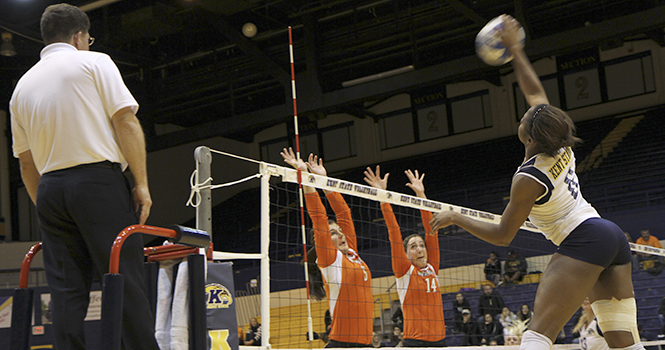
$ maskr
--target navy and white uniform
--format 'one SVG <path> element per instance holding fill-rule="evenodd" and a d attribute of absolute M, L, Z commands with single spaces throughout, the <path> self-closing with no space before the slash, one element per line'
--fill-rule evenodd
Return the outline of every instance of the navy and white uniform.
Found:
<path fill-rule="evenodd" d="M 610 349 L 597 323 L 597 319 L 593 319 L 587 326 L 583 326 L 580 330 L 580 345 L 583 350 L 608 350 Z"/>
<path fill-rule="evenodd" d="M 568 235 L 574 229 L 589 218 L 600 217 L 596 211 L 583 197 L 580 192 L 578 178 L 575 171 L 575 157 L 571 148 L 561 148 L 556 157 L 551 157 L 544 154 L 537 154 L 522 164 L 514 176 L 527 176 L 533 179 L 545 187 L 545 193 L 537 199 L 529 216 L 530 221 L 539 228 L 548 239 L 558 246 Z"/>
<path fill-rule="evenodd" d="M 545 189 L 544 194 L 537 199 L 529 215 L 530 221 L 541 230 L 545 237 L 559 247 L 558 253 L 583 261 L 605 267 L 624 264 L 631 261 L 630 248 L 622 230 L 615 224 L 610 221 L 602 219 L 597 212 L 581 195 L 578 178 L 575 171 L 575 157 L 571 148 L 567 147 L 559 150 L 558 154 L 554 157 L 544 154 L 538 154 L 525 161 L 518 169 L 514 176 L 527 176 L 542 185 Z"/>

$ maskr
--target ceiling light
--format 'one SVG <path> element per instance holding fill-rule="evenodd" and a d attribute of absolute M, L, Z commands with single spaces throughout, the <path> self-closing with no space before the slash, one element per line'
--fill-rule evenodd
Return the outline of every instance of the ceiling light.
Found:
<path fill-rule="evenodd" d="M 0 55 L 9 57 L 14 56 L 17 54 L 16 48 L 15 47 L 12 43 L 12 34 L 7 32 L 3 32 L 2 35 L 2 43 L 0 46 Z"/>
<path fill-rule="evenodd" d="M 242 32 L 246 37 L 250 38 L 254 37 L 257 33 L 258 30 L 255 24 L 248 22 L 249 23 L 245 23 L 242 27 Z"/>

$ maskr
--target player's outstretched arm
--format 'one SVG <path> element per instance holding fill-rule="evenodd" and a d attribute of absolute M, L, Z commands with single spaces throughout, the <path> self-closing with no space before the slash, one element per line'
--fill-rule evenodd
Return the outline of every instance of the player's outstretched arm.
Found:
<path fill-rule="evenodd" d="M 483 240 L 496 245 L 503 246 L 507 246 L 514 238 L 521 225 L 525 222 L 536 200 L 543 192 L 542 186 L 535 181 L 525 176 L 517 176 L 513 181 L 510 200 L 502 215 L 501 221 L 497 224 L 476 220 L 453 211 L 445 210 L 436 214 L 430 223 L 433 231 L 451 225 L 456 225 L 461 227 L 473 235 Z"/>
<path fill-rule="evenodd" d="M 393 271 L 397 278 L 404 276 L 408 271 L 411 266 L 411 264 L 405 252 L 402 242 L 402 238 L 401 230 L 397 221 L 391 205 L 386 202 L 381 202 L 381 208 L 388 231 L 391 248 L 391 259 Z M 389 175 L 387 172 L 382 178 L 380 167 L 377 165 L 374 171 L 368 166 L 364 173 L 364 181 L 371 186 L 378 189 L 386 190 Z"/>
<path fill-rule="evenodd" d="M 327 176 L 327 171 L 323 164 L 323 160 L 317 156 L 313 154 L 310 154 L 308 158 L 307 164 L 310 169 L 311 173 L 323 176 Z M 326 190 L 323 191 L 327 195 L 333 192 Z"/>
<path fill-rule="evenodd" d="M 430 222 L 432 219 L 432 212 L 424 210 L 420 210 L 423 226 L 427 234 L 425 238 L 428 255 L 428 262 L 438 271 L 440 260 L 440 252 L 437 231 L 431 231 Z M 427 199 L 425 193 L 424 182 L 423 182 L 425 174 L 423 173 L 419 173 L 418 170 L 413 171 L 409 169 L 405 171 L 405 173 L 410 182 L 405 185 L 413 190 L 417 197 Z"/>
<path fill-rule="evenodd" d="M 517 21 L 509 15 L 502 15 L 504 31 L 501 34 L 501 38 L 504 44 L 507 48 L 514 56 L 511 64 L 515 72 L 519 86 L 527 101 L 530 106 L 542 104 L 549 104 L 548 98 L 540 80 L 524 51 L 522 44 L 518 41 L 518 31 L 519 25 Z"/>
<path fill-rule="evenodd" d="M 405 173 L 410 182 L 405 185 L 413 190 L 417 197 L 421 198 L 426 199 L 425 191 L 423 181 L 425 174 L 419 174 L 418 170 L 413 171 L 409 169 L 405 171 Z"/>
<path fill-rule="evenodd" d="M 287 148 L 289 149 L 285 148 L 280 153 L 286 163 L 290 165 L 296 169 L 300 168 L 303 173 L 308 173 L 308 165 L 305 161 L 301 159 L 297 159 L 296 155 L 291 147 Z M 316 191 L 315 188 L 308 186 L 303 185 L 303 191 L 306 193 L 311 193 Z"/>
<path fill-rule="evenodd" d="M 374 172 L 370 167 L 367 167 L 364 173 L 364 181 L 371 186 L 379 189 L 386 190 L 388 181 L 389 173 L 386 173 L 382 179 L 380 172 L 380 166 L 377 165 Z"/>

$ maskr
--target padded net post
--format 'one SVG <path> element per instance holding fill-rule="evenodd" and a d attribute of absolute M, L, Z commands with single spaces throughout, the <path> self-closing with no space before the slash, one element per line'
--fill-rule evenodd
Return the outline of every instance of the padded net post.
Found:
<path fill-rule="evenodd" d="M 211 214 L 212 210 L 211 189 L 209 186 L 204 186 L 200 191 L 200 202 L 196 208 L 196 228 L 208 232 L 212 232 L 212 221 Z M 196 185 L 201 185 L 203 184 L 210 185 L 211 179 L 211 168 L 212 156 L 209 148 L 204 146 L 200 146 L 195 150 L 196 170 Z"/>

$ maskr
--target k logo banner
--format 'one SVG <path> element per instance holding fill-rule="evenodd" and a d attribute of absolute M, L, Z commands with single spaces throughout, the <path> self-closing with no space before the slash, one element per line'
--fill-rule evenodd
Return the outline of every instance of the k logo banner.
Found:
<path fill-rule="evenodd" d="M 215 283 L 211 283 L 206 285 L 205 291 L 206 295 L 206 299 L 207 309 L 229 308 L 229 307 L 233 302 L 233 297 L 227 288 L 220 284 Z"/>

